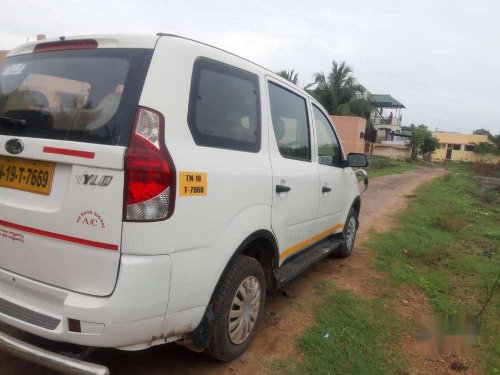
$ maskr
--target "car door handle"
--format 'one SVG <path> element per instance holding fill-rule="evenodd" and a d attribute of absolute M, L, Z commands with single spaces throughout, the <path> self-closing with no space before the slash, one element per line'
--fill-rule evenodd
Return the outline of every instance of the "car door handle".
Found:
<path fill-rule="evenodd" d="M 276 193 L 281 193 L 288 192 L 292 189 L 288 186 L 282 185 L 276 185 Z"/>
<path fill-rule="evenodd" d="M 332 192 L 331 191 L 332 189 L 328 187 L 324 186 L 323 188 L 322 186 L 322 193 Z"/>

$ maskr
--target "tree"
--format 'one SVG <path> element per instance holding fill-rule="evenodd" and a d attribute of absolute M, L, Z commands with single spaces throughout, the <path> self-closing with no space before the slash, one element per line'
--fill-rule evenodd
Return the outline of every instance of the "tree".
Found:
<path fill-rule="evenodd" d="M 331 70 L 327 77 L 323 72 L 314 73 L 314 82 L 306 86 L 306 90 L 316 98 L 327 110 L 331 115 L 344 115 L 351 116 L 355 115 L 360 117 L 369 118 L 372 107 L 371 103 L 362 96 L 365 91 L 363 86 L 358 83 L 353 74 L 352 70 L 345 62 L 339 63 L 333 61 Z"/>
<path fill-rule="evenodd" d="M 419 128 L 428 129 L 426 125 L 422 124 L 418 125 L 412 124 L 409 126 L 402 126 L 401 129 L 403 131 L 412 131 L 417 128 Z"/>
<path fill-rule="evenodd" d="M 496 144 L 497 147 L 500 147 L 500 134 L 496 135 L 496 136 L 492 134 L 491 133 L 490 131 L 483 128 L 472 131 L 474 135 L 487 135 L 489 140 Z"/>
<path fill-rule="evenodd" d="M 486 135 L 491 136 L 491 135 L 490 131 L 487 130 L 483 128 L 475 130 L 473 132 L 474 135 Z"/>
<path fill-rule="evenodd" d="M 428 132 L 425 137 L 423 142 L 421 146 L 421 150 L 424 154 L 426 153 L 435 151 L 439 146 L 439 141 L 436 137 L 432 136 L 432 132 Z"/>
<path fill-rule="evenodd" d="M 488 142 L 480 142 L 479 144 L 474 146 L 473 151 L 474 153 L 481 154 L 489 154 L 500 155 L 500 148 Z"/>
<path fill-rule="evenodd" d="M 283 70 L 276 72 L 276 74 L 285 79 L 296 85 L 298 84 L 298 72 L 295 72 L 293 69 L 289 70 L 291 71 Z"/>
<path fill-rule="evenodd" d="M 420 125 L 417 127 L 413 127 L 410 140 L 411 149 L 411 158 L 415 160 L 420 150 L 423 154 L 434 151 L 438 148 L 439 142 L 437 138 L 433 137 L 431 132 L 427 128 L 425 125 Z"/>
<path fill-rule="evenodd" d="M 500 148 L 500 134 L 498 134 L 496 135 L 491 137 L 490 140 L 496 144 L 497 148 Z"/>

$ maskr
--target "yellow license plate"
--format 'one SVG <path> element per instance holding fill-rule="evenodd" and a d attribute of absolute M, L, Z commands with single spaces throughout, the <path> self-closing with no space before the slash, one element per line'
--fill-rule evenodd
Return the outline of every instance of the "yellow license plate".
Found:
<path fill-rule="evenodd" d="M 54 163 L 47 162 L 5 157 L 0 156 L 0 187 L 3 187 L 27 191 L 40 194 L 48 195 L 50 194 L 54 171 Z"/>

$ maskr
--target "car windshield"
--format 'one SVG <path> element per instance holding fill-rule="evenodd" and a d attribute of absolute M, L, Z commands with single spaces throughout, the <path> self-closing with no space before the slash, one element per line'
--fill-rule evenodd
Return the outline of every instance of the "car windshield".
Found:
<path fill-rule="evenodd" d="M 135 113 L 151 56 L 153 50 L 133 49 L 93 49 L 38 53 L 8 57 L 0 67 L 0 135 L 7 135 L 75 141 L 124 146 L 128 144 Z"/>

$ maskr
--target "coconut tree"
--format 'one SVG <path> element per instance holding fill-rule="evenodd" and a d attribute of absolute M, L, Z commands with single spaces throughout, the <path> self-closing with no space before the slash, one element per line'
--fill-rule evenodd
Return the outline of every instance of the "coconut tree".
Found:
<path fill-rule="evenodd" d="M 298 73 L 292 69 L 288 71 L 287 70 L 283 70 L 276 72 L 276 74 L 296 85 L 298 84 Z"/>
<path fill-rule="evenodd" d="M 322 72 L 314 73 L 314 82 L 306 86 L 306 90 L 310 92 L 327 110 L 331 115 L 357 115 L 365 118 L 369 118 L 372 107 L 369 101 L 363 97 L 364 92 L 366 91 L 364 87 L 358 83 L 353 74 L 352 70 L 345 62 L 339 63 L 333 60 L 331 72 L 327 76 Z"/>

